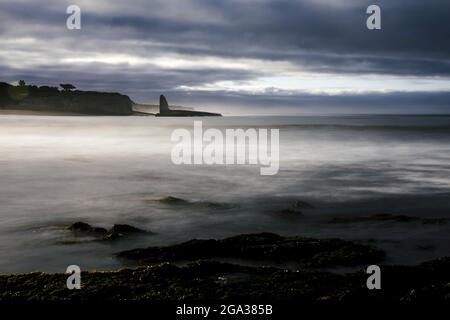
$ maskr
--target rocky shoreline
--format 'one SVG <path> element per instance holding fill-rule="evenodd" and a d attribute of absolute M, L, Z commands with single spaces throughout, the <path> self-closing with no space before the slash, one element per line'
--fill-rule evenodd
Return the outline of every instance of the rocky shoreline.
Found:
<path fill-rule="evenodd" d="M 0 301 L 42 300 L 47 301 L 86 300 L 178 301 L 223 301 L 227 300 L 289 302 L 369 302 L 376 301 L 395 302 L 399 301 L 410 302 L 425 301 L 450 303 L 450 257 L 443 257 L 415 266 L 383 265 L 384 252 L 369 245 L 337 239 L 318 239 L 299 237 L 284 237 L 270 233 L 240 235 L 220 240 L 212 239 L 201 240 L 195 239 L 181 244 L 130 250 L 117 253 L 117 258 L 135 261 L 140 267 L 103 272 L 82 272 L 82 290 L 68 290 L 66 286 L 67 274 L 35 273 L 0 275 Z M 108 230 L 77 223 L 68 228 L 74 232 L 93 232 L 102 239 L 118 238 L 127 233 L 131 234 L 146 232 L 129 226 L 117 225 Z M 372 264 L 380 265 L 382 290 L 368 290 L 366 284 L 367 278 L 366 267 Z M 351 272 L 344 273 L 332 270 L 341 266 L 352 266 L 356 268 Z M 296 269 L 282 267 L 289 262 L 297 262 Z M 223 258 L 235 258 L 238 262 L 231 263 L 224 262 Z M 254 265 L 239 262 L 244 260 L 252 261 Z"/>
<path fill-rule="evenodd" d="M 118 258 L 137 261 L 141 264 L 147 264 L 167 262 L 192 261 L 208 259 L 218 259 L 225 258 L 264 263 L 285 263 L 294 262 L 304 268 L 318 268 L 342 266 L 354 266 L 366 264 L 378 263 L 384 259 L 384 252 L 368 245 L 337 239 L 319 239 L 299 237 L 284 237 L 271 233 L 260 233 L 240 235 L 219 240 L 211 239 L 194 239 L 183 243 L 170 246 L 159 246 L 125 251 L 117 254 Z"/>

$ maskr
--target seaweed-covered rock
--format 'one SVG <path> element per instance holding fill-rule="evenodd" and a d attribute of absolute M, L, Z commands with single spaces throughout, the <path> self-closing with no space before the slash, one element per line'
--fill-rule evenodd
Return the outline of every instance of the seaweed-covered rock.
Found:
<path fill-rule="evenodd" d="M 94 227 L 86 223 L 82 222 L 76 222 L 67 227 L 68 230 L 72 231 L 75 236 L 90 236 L 101 237 L 105 235 L 106 235 L 107 231 L 106 229 L 98 227 Z"/>
<path fill-rule="evenodd" d="M 225 209 L 223 210 L 234 208 L 235 206 L 234 204 L 214 202 L 208 201 L 192 201 L 179 198 L 171 196 L 168 196 L 163 198 L 157 199 L 151 199 L 147 201 L 157 202 L 166 205 L 172 205 L 177 206 L 179 205 L 190 206 L 198 208 L 215 209 Z"/>
<path fill-rule="evenodd" d="M 442 218 L 423 218 L 415 217 L 404 215 L 397 215 L 386 213 L 380 213 L 378 214 L 374 214 L 369 216 L 345 217 L 337 217 L 332 219 L 329 223 L 351 223 L 370 222 L 374 221 L 375 222 L 386 222 L 384 221 L 393 222 L 420 222 L 424 224 L 444 224 L 448 222 L 448 219 Z"/>
<path fill-rule="evenodd" d="M 166 204 L 184 204 L 189 203 L 188 201 L 183 199 L 171 196 L 169 196 L 159 199 L 153 201 L 155 201 Z"/>
<path fill-rule="evenodd" d="M 282 209 L 275 212 L 277 213 L 277 214 L 285 216 L 299 216 L 303 215 L 303 212 L 299 210 L 287 209 Z"/>
<path fill-rule="evenodd" d="M 450 275 L 448 271 L 450 266 L 450 257 L 415 266 L 380 266 L 382 273 L 382 290 L 368 290 L 366 286 L 367 275 L 364 270 L 347 274 L 343 274 L 303 269 L 292 271 L 277 268 L 257 267 L 250 267 L 210 261 L 196 261 L 186 266 L 181 267 L 166 263 L 132 269 L 124 269 L 114 272 L 82 272 L 82 290 L 68 290 L 66 286 L 67 275 L 61 274 L 31 273 L 27 274 L 0 275 L 0 301 L 11 301 L 36 300 L 43 301 L 106 300 L 113 301 L 134 300 L 155 302 L 166 301 L 229 301 L 262 302 L 260 301 L 303 303 L 319 302 L 370 303 L 391 302 L 414 303 L 424 301 L 435 303 L 447 303 L 450 297 Z"/>
<path fill-rule="evenodd" d="M 241 259 L 280 262 L 295 261 L 308 266 L 316 266 L 325 267 L 337 265 L 344 265 L 349 266 L 381 261 L 384 257 L 384 252 L 373 247 L 339 239 L 317 239 L 298 237 L 284 237 L 271 233 L 240 235 L 220 240 L 202 240 L 194 239 L 190 241 L 170 246 L 159 246 L 131 250 L 118 253 L 117 257 L 121 258 L 140 261 L 144 263 L 155 263 L 167 261 L 175 261 L 220 258 L 237 258 Z"/>
<path fill-rule="evenodd" d="M 96 240 L 115 240 L 120 239 L 126 237 L 147 234 L 153 234 L 152 232 L 143 230 L 129 225 L 123 224 L 115 224 L 112 228 L 108 230 L 104 228 L 91 226 L 91 225 L 84 222 L 76 222 L 67 227 L 76 237 L 93 237 L 98 239 Z"/>
<path fill-rule="evenodd" d="M 425 218 L 421 220 L 423 224 L 440 225 L 446 224 L 449 220 L 450 219 L 442 218 Z"/>
<path fill-rule="evenodd" d="M 314 206 L 307 202 L 300 200 L 298 200 L 293 203 L 293 207 L 299 209 L 313 209 L 314 207 Z"/>
<path fill-rule="evenodd" d="M 132 226 L 124 224 L 117 224 L 112 227 L 104 237 L 104 240 L 114 240 L 127 236 L 139 235 L 141 234 L 150 233 Z"/>

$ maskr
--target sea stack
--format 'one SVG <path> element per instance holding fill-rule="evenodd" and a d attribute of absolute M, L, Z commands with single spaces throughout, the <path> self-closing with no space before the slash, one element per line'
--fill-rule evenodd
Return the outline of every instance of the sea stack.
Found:
<path fill-rule="evenodd" d="M 160 106 L 159 104 L 160 112 L 155 116 L 164 117 L 180 117 L 201 116 L 221 116 L 221 114 L 217 113 L 204 112 L 200 111 L 180 110 L 171 110 L 169 107 L 167 100 L 164 95 L 161 95 L 160 98 Z"/>

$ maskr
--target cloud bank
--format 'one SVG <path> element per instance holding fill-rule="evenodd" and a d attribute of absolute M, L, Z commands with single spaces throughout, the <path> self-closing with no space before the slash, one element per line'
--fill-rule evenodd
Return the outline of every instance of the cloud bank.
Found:
<path fill-rule="evenodd" d="M 205 110 L 238 110 L 232 106 L 247 107 L 248 111 L 262 109 L 320 112 L 413 112 L 450 113 L 450 2 L 443 0 L 421 1 L 417 0 L 375 1 L 382 9 L 382 30 L 371 31 L 366 28 L 366 8 L 374 2 L 363 0 L 281 0 L 215 1 L 209 0 L 159 1 L 67 1 L 45 0 L 41 1 L 3 0 L 0 4 L 0 80 L 11 82 L 21 79 L 38 84 L 56 85 L 61 82 L 73 82 L 78 88 L 124 92 L 138 102 L 156 103 L 159 93 L 168 93 L 172 103 L 194 106 L 200 104 Z M 73 3 L 82 9 L 82 30 L 66 29 L 66 7 Z"/>

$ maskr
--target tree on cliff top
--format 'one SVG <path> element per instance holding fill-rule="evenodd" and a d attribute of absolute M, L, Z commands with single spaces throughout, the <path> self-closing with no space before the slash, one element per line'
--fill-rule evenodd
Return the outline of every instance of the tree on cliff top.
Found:
<path fill-rule="evenodd" d="M 69 92 L 71 90 L 77 88 L 71 84 L 60 84 L 60 85 L 63 89 L 65 92 Z"/>

